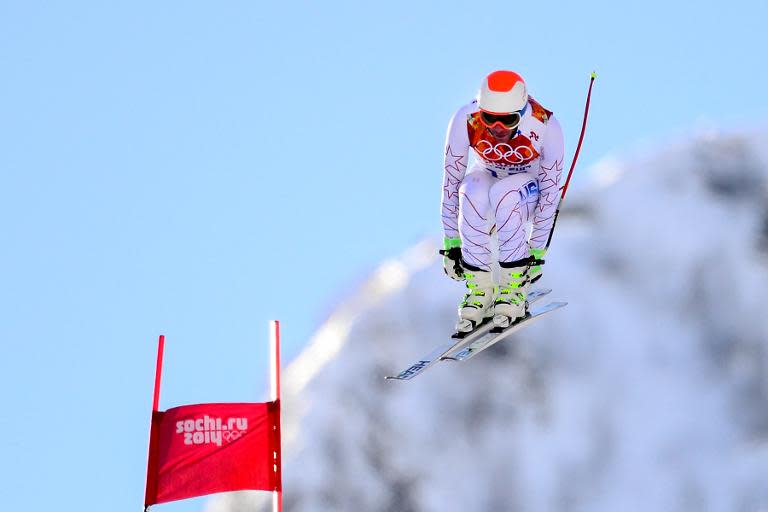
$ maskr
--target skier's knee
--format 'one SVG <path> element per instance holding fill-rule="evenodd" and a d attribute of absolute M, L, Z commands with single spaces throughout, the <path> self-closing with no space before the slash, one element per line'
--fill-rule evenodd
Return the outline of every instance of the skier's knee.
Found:
<path fill-rule="evenodd" d="M 485 210 L 489 205 L 489 183 L 483 176 L 479 175 L 468 174 L 462 182 L 459 188 L 459 200 L 461 204 L 467 199 L 477 208 Z"/>
<path fill-rule="evenodd" d="M 488 188 L 487 180 L 479 173 L 471 173 L 466 175 L 459 187 L 460 194 L 472 197 L 474 197 L 484 193 L 487 194 Z"/>

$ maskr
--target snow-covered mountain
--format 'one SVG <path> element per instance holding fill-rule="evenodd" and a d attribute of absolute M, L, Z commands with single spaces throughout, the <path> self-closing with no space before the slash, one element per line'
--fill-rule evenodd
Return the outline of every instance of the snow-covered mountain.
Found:
<path fill-rule="evenodd" d="M 551 298 L 569 300 L 569 306 L 465 363 L 442 363 L 410 382 L 385 381 L 382 376 L 401 369 L 449 335 L 463 285 L 444 278 L 434 243 L 423 242 L 398 260 L 383 263 L 363 286 L 343 301 L 284 375 L 285 510 L 289 512 L 451 512 L 455 511 L 590 512 L 768 512 L 768 161 L 768 134 L 762 131 L 745 134 L 711 134 L 666 147 L 603 161 L 589 171 L 595 185 L 570 192 L 549 254 L 542 286 L 555 288 Z M 238 493 L 217 498 L 210 505 L 211 512 L 267 510 L 262 494 Z"/>

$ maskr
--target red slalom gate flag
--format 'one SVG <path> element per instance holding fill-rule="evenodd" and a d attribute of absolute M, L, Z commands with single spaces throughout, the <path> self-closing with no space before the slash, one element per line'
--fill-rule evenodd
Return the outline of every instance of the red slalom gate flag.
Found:
<path fill-rule="evenodd" d="M 145 506 L 226 491 L 249 490 L 281 491 L 280 458 L 280 401 L 262 403 L 220 403 L 189 405 L 153 412 L 151 428 Z"/>

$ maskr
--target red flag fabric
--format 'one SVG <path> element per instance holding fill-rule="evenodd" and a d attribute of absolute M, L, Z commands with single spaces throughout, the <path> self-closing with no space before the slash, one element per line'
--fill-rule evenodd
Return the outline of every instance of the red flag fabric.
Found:
<path fill-rule="evenodd" d="M 251 490 L 280 491 L 280 400 L 266 403 L 222 403 L 187 405 L 153 413 L 150 435 L 150 448 L 145 501 L 145 506 L 220 492 L 250 489 Z"/>

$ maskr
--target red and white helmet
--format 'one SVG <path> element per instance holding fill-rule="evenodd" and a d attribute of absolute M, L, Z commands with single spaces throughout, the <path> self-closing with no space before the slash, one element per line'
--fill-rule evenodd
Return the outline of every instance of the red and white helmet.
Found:
<path fill-rule="evenodd" d="M 527 105 L 528 97 L 526 85 L 522 77 L 513 71 L 499 70 L 491 73 L 484 79 L 477 96 L 479 109 L 490 114 L 505 114 L 520 111 Z"/>

